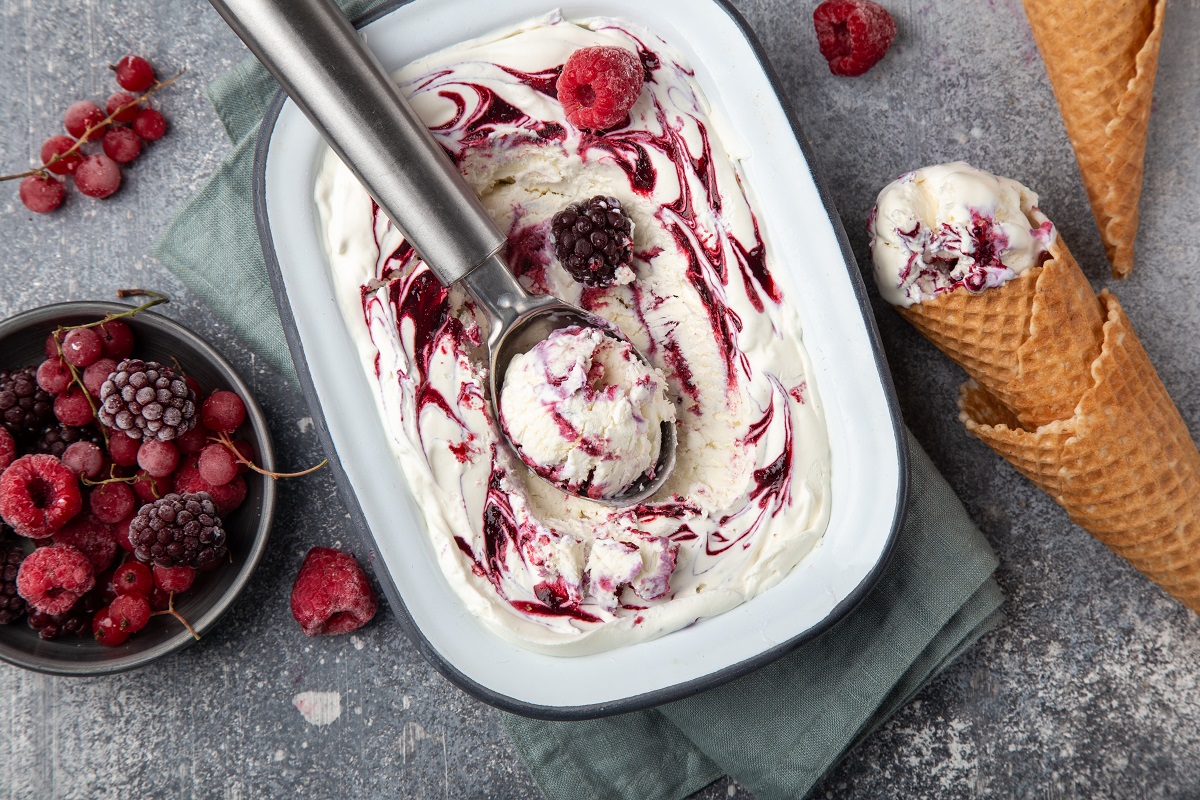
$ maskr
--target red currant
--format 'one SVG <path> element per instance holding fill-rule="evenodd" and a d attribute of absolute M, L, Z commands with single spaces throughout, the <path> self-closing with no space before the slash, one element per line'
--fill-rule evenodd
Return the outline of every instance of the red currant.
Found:
<path fill-rule="evenodd" d="M 99 398 L 101 389 L 104 383 L 112 373 L 116 371 L 117 363 L 113 358 L 100 358 L 85 369 L 83 376 L 83 383 L 88 392 L 94 397 Z"/>
<path fill-rule="evenodd" d="M 77 139 L 82 139 L 89 129 L 94 128 L 102 123 L 107 118 L 105 112 L 97 105 L 90 101 L 79 101 L 69 106 L 64 116 L 64 124 L 68 133 Z M 93 137 L 99 131 L 95 131 Z"/>
<path fill-rule="evenodd" d="M 101 144 L 105 154 L 118 163 L 129 163 L 136 159 L 141 153 L 142 142 L 141 138 L 129 128 L 120 127 L 111 129 L 105 133 Z"/>
<path fill-rule="evenodd" d="M 68 331 L 63 338 L 62 343 L 63 358 L 69 363 L 77 367 L 84 368 L 89 366 L 98 360 L 101 355 L 101 341 L 99 336 L 92 328 L 77 328 Z"/>
<path fill-rule="evenodd" d="M 75 474 L 92 480 L 98 477 L 103 470 L 104 460 L 103 452 L 99 446 L 91 442 L 78 441 L 67 446 L 61 458 L 62 463 Z"/>
<path fill-rule="evenodd" d="M 141 444 L 140 440 L 135 439 L 120 431 L 111 431 L 109 441 L 109 453 L 114 463 L 119 466 L 128 467 L 136 465 Z"/>
<path fill-rule="evenodd" d="M 136 98 L 128 92 L 116 92 L 109 97 L 106 102 L 106 112 L 117 122 L 125 124 L 131 124 L 138 114 L 139 106 L 135 104 Z"/>
<path fill-rule="evenodd" d="M 179 452 L 172 442 L 155 439 L 149 439 L 143 441 L 138 451 L 137 458 L 138 465 L 153 477 L 164 477 L 173 472 L 179 463 Z"/>
<path fill-rule="evenodd" d="M 92 154 L 84 158 L 82 162 L 77 168 L 74 175 L 76 186 L 83 195 L 99 199 L 107 198 L 117 191 L 121 184 L 121 173 L 119 165 L 109 156 L 102 154 Z"/>
<path fill-rule="evenodd" d="M 36 379 L 40 388 L 52 395 L 57 395 L 66 390 L 70 383 L 72 377 L 69 369 L 61 358 L 56 355 L 48 358 L 39 365 L 36 375 Z"/>
<path fill-rule="evenodd" d="M 167 128 L 167 122 L 161 113 L 153 109 L 144 109 L 139 112 L 132 125 L 134 132 L 144 140 L 153 141 L 160 139 L 165 135 Z"/>
<path fill-rule="evenodd" d="M 82 160 L 83 154 L 77 150 L 50 164 L 51 160 L 74 147 L 77 141 L 73 138 L 63 135 L 57 135 L 48 139 L 42 146 L 40 154 L 43 163 L 50 172 L 59 175 L 72 174 Z"/>
<path fill-rule="evenodd" d="M 112 601 L 108 610 L 108 614 L 116 623 L 118 628 L 125 633 L 135 633 L 144 628 L 149 621 L 151 614 L 150 604 L 146 596 L 139 594 L 122 594 Z"/>
<path fill-rule="evenodd" d="M 153 574 L 154 584 L 168 593 L 177 594 L 188 590 L 193 584 L 197 571 L 189 566 L 169 568 L 154 566 L 152 570 Z"/>
<path fill-rule="evenodd" d="M 237 467 L 238 463 L 232 451 L 223 444 L 214 443 L 206 446 L 200 453 L 198 463 L 198 469 L 201 477 L 210 484 L 217 486 L 229 483 L 238 473 Z"/>
<path fill-rule="evenodd" d="M 100 644 L 114 647 L 124 643 L 129 638 L 130 632 L 120 629 L 116 621 L 109 614 L 109 608 L 104 608 L 97 612 L 93 618 L 92 627 L 94 638 Z"/>
<path fill-rule="evenodd" d="M 42 175 L 34 175 L 24 178 L 21 182 L 19 188 L 19 195 L 22 202 L 28 209 L 36 213 L 48 213 L 58 208 L 63 202 L 65 198 L 65 188 L 62 182 L 50 177 Z"/>
<path fill-rule="evenodd" d="M 150 88 L 155 82 L 155 74 L 153 68 L 147 60 L 139 56 L 128 55 L 121 58 L 113 68 L 115 72 L 116 80 L 121 87 L 132 92 L 143 92 Z"/>
<path fill-rule="evenodd" d="M 202 421 L 206 427 L 213 431 L 231 433 L 237 429 L 243 422 L 245 418 L 245 409 L 243 401 L 236 393 L 224 390 L 217 390 L 204 401 L 201 408 L 201 415 Z"/>
<path fill-rule="evenodd" d="M 56 397 L 53 404 L 54 413 L 57 419 L 65 425 L 76 427 L 80 427 L 90 424 L 94 418 L 92 408 L 86 395 L 79 387 L 72 385 L 64 392 Z"/>
<path fill-rule="evenodd" d="M 134 337 L 130 326 L 124 321 L 117 319 L 105 322 L 98 326 L 97 331 L 101 338 L 103 355 L 118 361 L 131 355 L 134 347 Z"/>
<path fill-rule="evenodd" d="M 155 584 L 150 567 L 134 559 L 129 559 L 115 570 L 113 577 L 113 584 L 118 595 L 129 594 L 136 594 L 147 596 L 152 592 Z"/>
<path fill-rule="evenodd" d="M 89 506 L 93 515 L 102 522 L 115 525 L 135 512 L 135 502 L 134 493 L 128 484 L 120 482 L 102 484 L 91 491 L 89 499 Z"/>

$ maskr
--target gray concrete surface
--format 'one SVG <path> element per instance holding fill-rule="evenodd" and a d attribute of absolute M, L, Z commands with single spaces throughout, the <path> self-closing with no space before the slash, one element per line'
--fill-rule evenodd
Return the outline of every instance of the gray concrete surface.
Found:
<path fill-rule="evenodd" d="M 386 613 L 356 635 L 307 641 L 289 618 L 286 595 L 308 547 L 354 541 L 329 474 L 283 484 L 278 525 L 256 580 L 218 630 L 194 647 L 143 672 L 81 681 L 51 678 L 0 666 L 0 798 L 528 798 L 537 791 L 490 710 L 461 694 L 421 661 Z M 1010 622 L 975 648 L 834 770 L 814 794 L 816 798 L 1200 797 L 1200 620 L 1099 545 L 955 421 L 954 396 L 963 375 L 876 298 L 876 311 L 907 420 L 998 550 Z M 861 264 L 866 264 L 865 216 L 879 187 L 907 168 L 960 157 L 1033 186 L 1095 284 L 1116 289 L 1193 432 L 1200 432 L 1200 247 L 1191 229 L 1200 200 L 1200 38 L 1200 0 L 1171 0 L 1148 151 L 1137 271 L 1124 284 L 1110 280 L 1072 154 L 1018 0 L 887 0 L 900 28 L 898 42 L 883 63 L 859 80 L 834 78 L 817 53 L 810 18 L 813 0 L 736 0 L 762 39 L 808 132 Z M 106 297 L 117 287 L 142 284 L 174 296 L 168 313 L 207 335 L 239 368 L 270 415 L 284 465 L 305 466 L 320 456 L 299 394 L 230 335 L 227 329 L 146 253 L 182 199 L 204 182 L 228 147 L 200 88 L 242 57 L 244 51 L 203 0 L 5 0 L 0 6 L 0 166 L 15 171 L 30 163 L 70 102 L 84 97 L 102 100 L 113 88 L 105 66 L 129 50 L 146 54 L 163 72 L 187 65 L 189 74 L 160 100 L 173 131 L 131 170 L 119 195 L 101 204 L 75 196 L 60 214 L 36 219 L 19 205 L 14 183 L 0 188 L 0 315 L 54 301 Z M 341 714 L 331 725 L 311 726 L 292 704 L 305 691 L 337 692 Z M 701 792 L 701 798 L 748 797 L 744 789 L 724 780 Z"/>

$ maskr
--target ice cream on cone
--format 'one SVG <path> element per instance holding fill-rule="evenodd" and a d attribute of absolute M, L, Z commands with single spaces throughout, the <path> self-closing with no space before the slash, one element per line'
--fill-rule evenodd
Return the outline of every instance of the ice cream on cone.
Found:
<path fill-rule="evenodd" d="M 1144 155 L 1152 97 L 1163 30 L 1166 0 L 1024 0 L 1024 6 L 1077 159 L 1083 181 L 1115 277 L 1126 277 L 1134 265 L 1134 245 L 1138 224 L 1138 204 L 1142 188 Z"/>
<path fill-rule="evenodd" d="M 949 167 L 959 174 L 971 168 L 958 163 L 916 171 L 883 189 L 872 223 L 872 251 L 879 288 L 917 328 L 968 372 L 972 379 L 959 392 L 960 421 L 1064 507 L 1071 518 L 1193 610 L 1200 612 L 1200 453 L 1116 298 L 1105 291 L 1097 298 L 1065 246 L 1053 234 L 1040 251 L 1041 240 L 1033 237 L 1026 245 L 1036 253 L 1008 253 L 1010 241 L 994 240 L 989 248 L 964 242 L 948 248 L 942 239 L 911 237 L 915 224 L 944 233 L 955 228 L 942 200 L 917 197 L 910 188 L 917 182 L 935 194 Z M 975 290 L 961 276 L 998 271 L 1007 256 L 1010 263 L 1038 263 Z M 1013 211 L 1001 198 L 973 198 L 967 216 L 977 220 L 990 214 L 1006 220 Z M 1022 206 L 1030 230 L 1042 227 L 1034 195 L 1021 187 L 1031 200 Z M 985 221 L 961 233 L 998 228 Z M 911 275 L 923 270 L 938 273 L 916 280 Z M 953 249 L 962 253 L 953 264 L 945 256 Z"/>

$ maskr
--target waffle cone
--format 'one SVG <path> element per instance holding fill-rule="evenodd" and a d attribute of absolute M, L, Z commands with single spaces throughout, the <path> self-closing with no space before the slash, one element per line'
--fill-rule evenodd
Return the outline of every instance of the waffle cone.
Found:
<path fill-rule="evenodd" d="M 1103 321 L 1100 305 L 1089 283 L 1060 238 L 1050 246 L 1050 260 L 1002 285 L 974 295 L 960 288 L 898 311 L 915 327 L 1012 412 L 1017 422 L 1032 428 L 1072 416 L 1080 397 L 1092 385 L 1091 366 L 1099 354 Z"/>
<path fill-rule="evenodd" d="M 1091 367 L 1093 385 L 1082 394 L 1073 416 L 1035 428 L 1023 426 L 1003 402 L 974 380 L 964 385 L 959 396 L 960 418 L 970 433 L 983 440 L 1058 502 L 1076 522 L 1194 611 L 1200 612 L 1200 453 L 1116 298 L 1105 291 L 1098 298 L 1105 315 L 1101 350 Z"/>
<path fill-rule="evenodd" d="M 1125 277 L 1132 271 L 1145 148 L 1154 82 L 1163 30 L 1166 0 L 1023 0 L 1027 16 L 1047 70 L 1081 174 L 1115 277 Z"/>

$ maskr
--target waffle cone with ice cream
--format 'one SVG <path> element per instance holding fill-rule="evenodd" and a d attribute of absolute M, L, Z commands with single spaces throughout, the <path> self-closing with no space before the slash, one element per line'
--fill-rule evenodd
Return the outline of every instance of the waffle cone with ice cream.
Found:
<path fill-rule="evenodd" d="M 1144 157 L 1153 90 L 1164 23 L 1166 0 L 1024 0 L 1024 6 L 1076 156 L 1082 177 L 1115 277 L 1127 277 L 1133 267 Z"/>
<path fill-rule="evenodd" d="M 1103 291 L 1098 298 L 1053 228 L 1037 208 L 1037 195 L 1016 183 L 957 162 L 910 173 L 882 190 L 872 221 L 872 253 L 879 290 L 919 330 L 966 370 L 971 378 L 959 392 L 960 419 L 972 434 L 984 441 L 1065 508 L 1073 520 L 1193 610 L 1200 611 L 1200 453 L 1115 296 Z"/>

